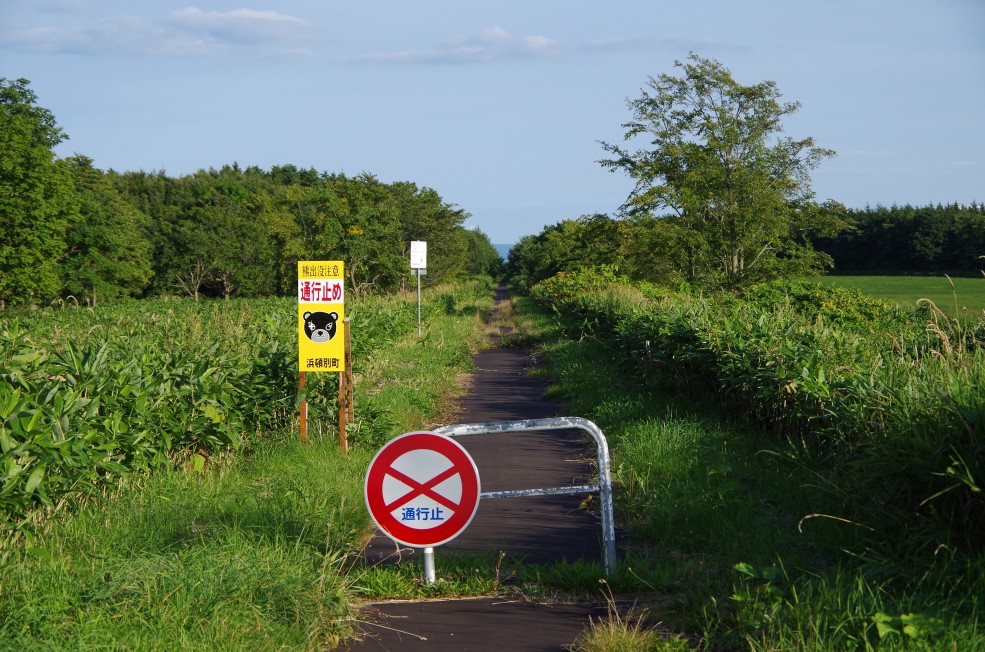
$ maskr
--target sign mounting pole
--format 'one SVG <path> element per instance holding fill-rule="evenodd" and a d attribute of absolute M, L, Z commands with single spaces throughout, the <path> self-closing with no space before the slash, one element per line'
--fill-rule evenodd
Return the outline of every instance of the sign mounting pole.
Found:
<path fill-rule="evenodd" d="M 308 407 L 306 399 L 300 403 L 300 441 L 303 445 L 308 443 L 308 436 L 307 432 L 308 428 L 308 424 L 307 420 L 308 416 Z M 306 382 L 306 373 L 303 371 L 299 371 L 299 391 L 303 392 Z"/>
<path fill-rule="evenodd" d="M 425 547 L 423 554 L 423 561 L 425 580 L 426 584 L 434 584 L 436 580 L 435 564 L 434 557 L 434 547 Z"/>
<path fill-rule="evenodd" d="M 468 526 L 477 511 L 481 492 L 478 469 L 465 448 L 449 437 L 426 431 L 405 433 L 384 445 L 370 463 L 365 480 L 364 493 L 369 513 L 377 527 L 397 543 L 423 550 L 425 581 L 430 584 L 435 581 L 434 548 L 455 538 Z"/>
<path fill-rule="evenodd" d="M 415 272 L 417 279 L 417 307 L 418 329 L 418 337 L 421 338 L 421 276 L 426 274 L 427 260 L 427 241 L 412 241 L 410 252 L 410 266 Z"/>

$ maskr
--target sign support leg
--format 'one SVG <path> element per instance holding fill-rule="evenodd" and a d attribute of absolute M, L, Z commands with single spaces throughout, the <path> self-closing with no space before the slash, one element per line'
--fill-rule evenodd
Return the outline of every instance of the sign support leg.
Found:
<path fill-rule="evenodd" d="M 351 362 L 351 339 L 349 328 L 349 318 L 345 318 L 343 322 L 344 354 L 344 370 L 339 375 L 338 414 L 340 449 L 342 453 L 348 453 L 347 426 L 348 422 L 354 420 L 353 410 Z"/>
<path fill-rule="evenodd" d="M 300 442 L 303 444 L 307 444 L 308 440 L 307 431 L 307 425 L 308 408 L 306 400 L 301 402 L 300 407 Z M 302 371 L 299 374 L 299 390 L 303 391 L 306 381 L 306 372 Z"/>
<path fill-rule="evenodd" d="M 417 268 L 416 272 L 417 280 L 417 310 L 418 332 L 418 337 L 421 338 L 421 270 Z"/>
<path fill-rule="evenodd" d="M 344 318 L 344 338 L 345 368 L 346 386 L 347 394 L 346 399 L 348 422 L 354 422 L 354 400 L 353 393 L 354 385 L 353 381 L 352 364 L 353 359 L 352 354 L 350 326 L 349 318 Z"/>
<path fill-rule="evenodd" d="M 346 384 L 346 377 L 345 373 L 340 373 L 338 379 L 339 383 L 338 404 L 338 409 L 337 413 L 338 419 L 338 426 L 340 445 L 340 450 L 344 453 L 348 452 L 347 433 L 347 422 L 348 410 L 346 404 L 347 391 Z"/>
<path fill-rule="evenodd" d="M 424 550 L 424 567 L 425 583 L 430 585 L 436 583 L 436 578 L 434 556 L 434 547 L 426 547 Z"/>

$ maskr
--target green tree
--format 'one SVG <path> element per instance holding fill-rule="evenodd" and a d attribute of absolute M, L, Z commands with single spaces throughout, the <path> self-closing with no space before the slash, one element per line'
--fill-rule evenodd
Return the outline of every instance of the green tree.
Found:
<path fill-rule="evenodd" d="M 149 218 L 147 233 L 153 248 L 153 260 L 154 276 L 148 291 L 154 294 L 168 294 L 181 287 L 177 277 L 180 272 L 183 276 L 187 249 L 186 243 L 188 226 L 183 224 L 182 214 L 193 202 L 193 190 L 187 177 L 179 179 L 170 178 L 162 171 L 149 173 L 141 171 L 118 174 L 111 171 L 106 174 L 113 182 L 118 191 L 128 199 L 129 203 Z"/>
<path fill-rule="evenodd" d="M 67 258 L 62 266 L 66 292 L 84 300 L 88 305 L 95 305 L 97 298 L 112 299 L 141 294 L 153 275 L 151 244 L 144 235 L 147 218 L 126 201 L 103 173 L 92 165 L 92 160 L 79 154 L 66 161 L 74 181 L 80 209 L 80 220 L 70 227 L 66 235 Z"/>
<path fill-rule="evenodd" d="M 849 228 L 838 233 L 818 234 L 813 243 L 815 248 L 830 255 L 839 271 L 881 271 L 885 273 L 946 273 L 950 275 L 980 276 L 981 264 L 980 256 L 985 255 L 985 213 L 979 204 L 963 205 L 955 204 L 915 207 L 909 205 L 855 209 L 840 208 L 838 212 Z"/>
<path fill-rule="evenodd" d="M 338 219 L 342 228 L 341 238 L 331 253 L 331 259 L 338 258 L 345 262 L 347 279 L 346 291 L 357 297 L 364 294 L 395 289 L 406 275 L 408 264 L 406 259 L 401 255 L 402 247 L 398 205 L 393 201 L 390 188 L 368 173 L 364 173 L 352 179 L 342 175 L 330 177 L 330 188 L 344 200 L 348 211 Z"/>
<path fill-rule="evenodd" d="M 46 302 L 56 297 L 63 286 L 59 275 L 66 248 L 66 231 L 78 218 L 78 208 L 68 167 L 55 160 L 53 148 L 68 137 L 56 124 L 53 114 L 47 109 L 37 106 L 37 98 L 26 79 L 10 80 L 0 77 L 0 306 L 6 303 Z"/>
<path fill-rule="evenodd" d="M 311 259 L 323 259 L 337 248 L 343 236 L 342 222 L 349 213 L 349 203 L 336 191 L 334 182 L 330 181 L 317 185 L 302 185 L 294 184 L 278 187 L 277 195 L 281 205 L 293 218 L 297 226 L 303 255 Z M 296 274 L 296 267 L 291 273 Z"/>
<path fill-rule="evenodd" d="M 297 291 L 295 283 L 297 271 L 296 262 L 304 258 L 304 251 L 301 240 L 299 226 L 285 206 L 283 201 L 278 201 L 275 190 L 258 187 L 251 190 L 251 208 L 256 220 L 257 226 L 265 235 L 268 246 L 270 260 L 269 269 L 264 272 L 268 278 L 270 293 L 283 296 Z M 254 174 L 255 178 L 263 178 Z"/>
<path fill-rule="evenodd" d="M 428 245 L 428 273 L 424 280 L 429 286 L 451 280 L 465 273 L 468 253 L 468 243 L 462 224 L 469 216 L 466 212 L 445 202 L 436 191 L 430 188 L 420 188 L 412 182 L 397 182 L 389 185 L 390 195 L 399 216 L 403 259 L 408 260 L 411 240 L 426 241 Z M 409 274 L 409 263 L 404 268 Z"/>
<path fill-rule="evenodd" d="M 674 64 L 684 72 L 681 76 L 665 74 L 650 79 L 640 98 L 627 102 L 634 118 L 624 126 L 626 142 L 641 137 L 648 143 L 645 149 L 632 150 L 602 142 L 604 149 L 614 157 L 600 161 L 606 169 L 626 171 L 637 183 L 623 208 L 631 215 L 644 215 L 669 208 L 680 230 L 677 239 L 679 270 L 687 280 L 723 287 L 736 287 L 791 272 L 806 272 L 824 263 L 824 256 L 808 255 L 811 246 L 795 229 L 798 213 L 813 203 L 809 172 L 833 151 L 817 147 L 812 138 L 794 139 L 782 136 L 782 119 L 800 109 L 798 103 L 781 103 L 776 83 L 769 81 L 750 86 L 739 85 L 719 62 L 691 54 L 687 62 Z"/>
<path fill-rule="evenodd" d="M 289 165 L 272 167 L 268 173 L 253 165 L 243 170 L 236 163 L 172 180 L 162 173 L 107 173 L 120 194 L 150 218 L 147 235 L 154 245 L 154 280 L 149 292 L 164 293 L 178 289 L 192 296 L 259 296 L 267 294 L 294 294 L 297 260 L 345 260 L 350 291 L 355 294 L 393 291 L 409 280 L 408 250 L 410 240 L 426 240 L 429 244 L 429 284 L 457 278 L 466 272 L 471 241 L 462 225 L 468 214 L 442 200 L 436 191 L 410 182 L 382 183 L 369 173 L 350 178 L 342 174 L 323 174 Z"/>
<path fill-rule="evenodd" d="M 539 235 L 523 237 L 510 251 L 506 267 L 507 276 L 516 287 L 523 290 L 560 272 L 569 272 L 596 266 L 621 266 L 620 250 L 625 235 L 630 229 L 603 214 L 584 215 L 576 220 L 566 220 L 545 227 Z"/>
<path fill-rule="evenodd" d="M 466 272 L 472 276 L 487 276 L 497 279 L 503 274 L 503 261 L 499 253 L 492 244 L 487 235 L 478 228 L 470 230 L 465 230 L 464 234 L 466 238 L 467 248 Z"/>
<path fill-rule="evenodd" d="M 527 291 L 536 283 L 579 265 L 582 251 L 579 240 L 580 228 L 575 220 L 565 220 L 556 224 L 547 226 L 537 235 L 524 236 L 511 248 L 506 265 L 506 274 L 512 285 L 521 291 Z"/>
<path fill-rule="evenodd" d="M 618 263 L 618 270 L 634 279 L 674 286 L 681 278 L 680 269 L 686 268 L 687 262 L 679 258 L 680 250 L 679 243 L 682 233 L 680 227 L 671 221 L 647 215 L 641 215 L 628 220 L 613 222 L 621 227 L 619 231 L 619 247 L 618 258 L 614 259 L 612 264 Z"/>

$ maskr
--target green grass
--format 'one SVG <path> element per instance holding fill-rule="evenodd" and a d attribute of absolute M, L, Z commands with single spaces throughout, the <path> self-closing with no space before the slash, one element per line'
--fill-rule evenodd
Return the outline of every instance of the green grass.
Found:
<path fill-rule="evenodd" d="M 637 613 L 632 607 L 628 608 L 616 604 L 610 600 L 607 618 L 591 622 L 571 647 L 572 652 L 687 652 L 692 649 L 687 640 L 680 635 L 663 631 L 658 627 L 652 627 L 648 621 L 648 613 L 644 611 Z"/>
<path fill-rule="evenodd" d="M 922 571 L 900 575 L 894 561 L 865 548 L 864 527 L 834 518 L 852 498 L 825 479 L 834 458 L 814 451 L 798 438 L 789 439 L 746 425 L 719 404 L 690 401 L 661 391 L 635 375 L 637 360 L 619 360 L 614 347 L 573 330 L 567 338 L 563 327 L 542 316 L 534 320 L 542 330 L 540 338 L 551 376 L 559 382 L 551 392 L 568 403 L 568 412 L 592 419 L 604 430 L 612 448 L 619 526 L 628 534 L 629 555 L 611 583 L 617 601 L 633 600 L 646 610 L 650 629 L 661 623 L 707 649 L 740 650 L 920 649 L 925 650 L 985 649 L 985 629 L 980 624 L 983 562 L 975 557 L 940 555 L 913 564 Z M 632 641 L 639 622 L 613 622 Z"/>
<path fill-rule="evenodd" d="M 356 384 L 357 424 L 350 433 L 351 453 L 342 456 L 332 424 L 319 420 L 311 424 L 309 446 L 298 445 L 292 432 L 267 433 L 241 455 L 214 455 L 204 474 L 177 470 L 138 479 L 62 518 L 25 545 L 0 547 L 0 649 L 325 649 L 348 637 L 361 599 L 519 593 L 532 597 L 583 596 L 637 603 L 639 618 L 619 612 L 578 640 L 579 649 L 683 649 L 690 641 L 710 649 L 985 649 L 985 628 L 981 627 L 982 562 L 966 561 L 961 569 L 950 568 L 945 548 L 923 575 L 890 582 L 879 577 L 878 559 L 843 554 L 854 547 L 856 527 L 812 514 L 838 514 L 838 498 L 816 472 L 829 462 L 805 447 L 736 423 L 719 405 L 682 401 L 641 383 L 612 351 L 590 337 L 567 340 L 550 319 L 527 308 L 521 316 L 523 342 L 539 346 L 558 384 L 552 393 L 568 402 L 569 412 L 595 420 L 609 437 L 617 486 L 617 518 L 629 542 L 618 573 L 603 586 L 599 564 L 579 563 L 523 568 L 504 558 L 437 556 L 438 584 L 424 586 L 419 562 L 370 570 L 352 556 L 372 531 L 361 493 L 366 464 L 381 439 L 440 422 L 457 374 L 467 371 L 482 325 L 473 315 L 488 310 L 489 300 L 457 296 L 432 310 L 422 338 L 414 332 L 378 348 L 358 361 Z"/>
<path fill-rule="evenodd" d="M 453 391 L 455 375 L 468 369 L 479 326 L 474 315 L 491 303 L 491 291 L 446 288 L 424 298 L 439 303 L 429 308 L 422 339 L 414 332 L 367 351 L 355 364 L 356 418 L 349 455 L 341 454 L 334 425 L 320 418 L 309 423 L 309 445 L 299 444 L 294 430 L 258 433 L 252 445 L 238 453 L 214 454 L 203 473 L 181 467 L 126 479 L 123 485 L 53 519 L 28 540 L 0 546 L 0 649 L 35 650 L 141 649 L 238 650 L 330 649 L 350 635 L 367 575 L 353 558 L 373 530 L 361 495 L 366 465 L 377 449 L 376 442 L 415 428 L 428 427 L 440 418 L 441 396 Z M 465 576 L 459 582 L 469 591 L 483 590 L 484 577 Z M 454 294 L 454 310 L 446 310 L 441 295 Z"/>
<path fill-rule="evenodd" d="M 949 279 L 943 276 L 849 276 L 829 275 L 810 279 L 831 286 L 856 288 L 866 294 L 892 301 L 904 307 L 915 308 L 919 299 L 928 299 L 941 309 L 951 314 L 966 314 L 971 317 L 985 317 L 985 278 L 957 278 Z"/>
<path fill-rule="evenodd" d="M 345 554 L 367 525 L 359 489 L 365 453 L 358 451 L 345 459 L 332 439 L 323 438 L 307 446 L 285 440 L 267 447 L 250 461 L 229 462 L 207 474 L 164 473 L 153 476 L 114 499 L 92 506 L 59 524 L 20 555 L 9 554 L 0 591 L 0 647 L 8 649 L 91 649 L 99 647 L 142 649 L 304 649 L 344 637 L 349 614 Z"/>

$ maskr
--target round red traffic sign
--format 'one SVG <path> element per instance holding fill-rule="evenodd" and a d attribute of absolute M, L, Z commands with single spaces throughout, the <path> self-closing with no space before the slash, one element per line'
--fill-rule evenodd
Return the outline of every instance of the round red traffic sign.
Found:
<path fill-rule="evenodd" d="M 411 432 L 393 439 L 381 448 L 370 463 L 365 482 L 365 498 L 370 515 L 378 527 L 391 538 L 404 545 L 420 548 L 441 545 L 455 538 L 468 526 L 477 511 L 480 491 L 478 471 L 472 458 L 464 448 L 451 438 L 431 432 Z"/>

